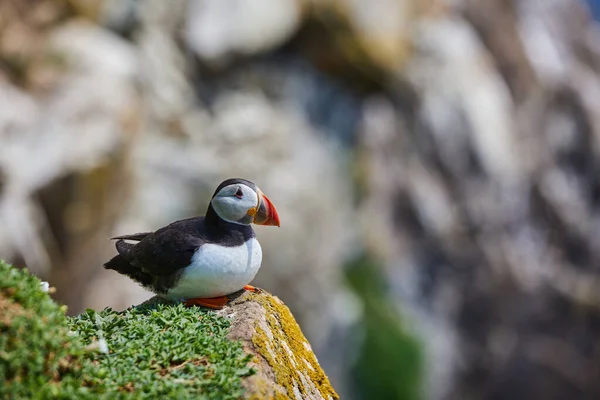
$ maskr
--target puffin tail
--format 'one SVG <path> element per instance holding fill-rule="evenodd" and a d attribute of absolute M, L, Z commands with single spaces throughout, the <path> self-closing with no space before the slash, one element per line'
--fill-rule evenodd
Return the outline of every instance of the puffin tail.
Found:
<path fill-rule="evenodd" d="M 126 243 L 122 240 L 117 240 L 116 247 L 119 254 L 114 257 L 103 265 L 105 269 L 114 270 L 119 273 L 127 276 L 138 282 L 144 286 L 149 286 L 152 284 L 153 280 L 152 276 L 143 271 L 139 268 L 133 265 L 128 261 L 129 255 L 134 245 Z"/>
<path fill-rule="evenodd" d="M 130 256 L 132 250 L 135 245 L 127 243 L 121 239 L 116 242 L 115 246 L 119 254 L 115 256 L 110 260 L 104 264 L 104 269 L 111 269 L 116 271 L 122 274 L 128 275 L 139 270 L 128 261 L 132 258 Z"/>
<path fill-rule="evenodd" d="M 127 274 L 128 272 L 132 272 L 136 268 L 130 264 L 124 257 L 119 254 L 115 256 L 110 260 L 103 265 L 105 269 L 111 269 L 123 274 Z"/>

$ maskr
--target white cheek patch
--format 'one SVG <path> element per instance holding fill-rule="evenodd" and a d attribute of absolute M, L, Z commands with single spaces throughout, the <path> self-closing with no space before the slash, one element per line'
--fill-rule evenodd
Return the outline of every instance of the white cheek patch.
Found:
<path fill-rule="evenodd" d="M 213 200 L 212 205 L 218 215 L 223 219 L 229 222 L 236 222 L 241 217 L 238 217 L 239 212 L 237 212 L 236 207 L 232 204 L 233 200 L 229 198 L 220 198 Z"/>
<path fill-rule="evenodd" d="M 213 199 L 212 205 L 218 215 L 223 219 L 229 222 L 236 223 L 247 215 L 249 209 L 257 206 L 258 200 L 257 194 L 252 190 L 250 188 L 244 187 L 243 192 L 243 196 L 241 199 L 231 195 L 229 196 L 218 196 Z"/>

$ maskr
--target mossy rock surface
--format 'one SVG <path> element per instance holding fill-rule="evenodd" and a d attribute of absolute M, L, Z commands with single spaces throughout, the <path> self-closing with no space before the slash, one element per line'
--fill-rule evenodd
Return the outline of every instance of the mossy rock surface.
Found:
<path fill-rule="evenodd" d="M 89 310 L 77 317 L 65 317 L 65 308 L 57 305 L 40 287 L 40 281 L 26 271 L 17 270 L 0 261 L 0 398 L 122 399 L 133 398 L 166 398 L 225 399 L 249 398 L 270 399 L 338 399 L 289 310 L 277 298 L 265 293 L 258 294 L 244 293 L 233 298 L 228 306 L 217 312 L 194 307 L 188 309 L 180 304 L 168 304 L 157 298 L 119 313 L 108 309 L 98 312 Z"/>
<path fill-rule="evenodd" d="M 279 298 L 266 293 L 245 293 L 230 303 L 230 307 L 225 308 L 222 312 L 233 320 L 229 338 L 243 341 L 246 352 L 254 355 L 253 364 L 258 373 L 254 376 L 246 379 L 244 383 L 248 389 L 247 396 L 254 399 L 326 399 L 333 400 L 339 398 L 319 364 L 317 359 L 303 333 L 289 310 Z"/>

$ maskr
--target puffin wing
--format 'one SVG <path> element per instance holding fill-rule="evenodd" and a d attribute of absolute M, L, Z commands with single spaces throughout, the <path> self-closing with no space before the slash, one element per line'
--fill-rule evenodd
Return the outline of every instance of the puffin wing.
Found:
<path fill-rule="evenodd" d="M 207 241 L 202 229 L 203 218 L 191 218 L 173 223 L 154 232 L 146 235 L 136 244 L 132 244 L 122 252 L 117 244 L 117 250 L 135 266 L 146 273 L 156 277 L 165 277 L 178 272 L 189 265 L 196 250 Z M 140 234 L 130 235 L 138 238 Z"/>
<path fill-rule="evenodd" d="M 175 230 L 166 230 L 166 231 L 149 235 L 133 247 L 130 252 L 131 256 L 130 262 L 134 265 L 150 275 L 157 277 L 169 276 L 190 265 L 193 256 L 197 249 L 205 243 L 205 240 L 199 237 Z"/>

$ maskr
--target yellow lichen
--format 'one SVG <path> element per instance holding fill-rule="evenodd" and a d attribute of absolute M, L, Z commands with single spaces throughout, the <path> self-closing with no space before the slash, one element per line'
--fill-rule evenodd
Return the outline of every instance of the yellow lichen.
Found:
<path fill-rule="evenodd" d="M 247 400 L 261 400 L 270 399 L 273 397 L 267 397 L 269 394 L 269 384 L 264 379 L 258 378 L 258 380 L 255 375 L 252 390 L 252 395 Z"/>
<path fill-rule="evenodd" d="M 324 399 L 340 399 L 331 385 L 328 378 L 323 371 L 297 323 L 288 308 L 271 295 L 252 294 L 251 299 L 261 304 L 265 310 L 266 320 L 273 337 L 271 339 L 265 330 L 258 326 L 252 340 L 259 353 L 265 358 L 274 371 L 276 382 L 286 389 L 287 397 L 276 391 L 275 400 L 296 398 L 294 393 L 299 391 L 302 396 L 308 395 L 312 390 L 310 383 L 314 384 L 314 387 Z"/>

